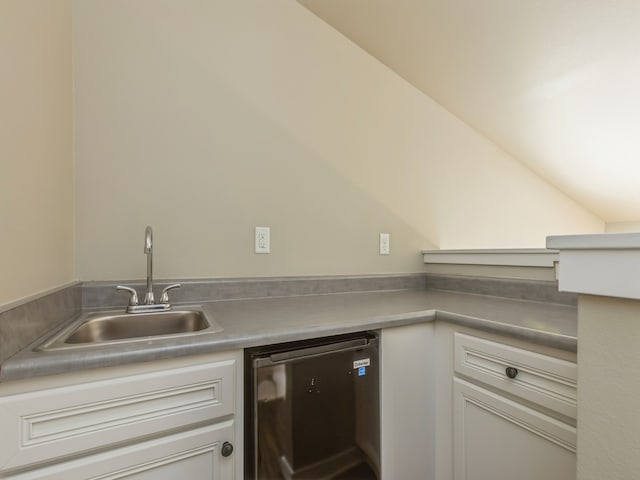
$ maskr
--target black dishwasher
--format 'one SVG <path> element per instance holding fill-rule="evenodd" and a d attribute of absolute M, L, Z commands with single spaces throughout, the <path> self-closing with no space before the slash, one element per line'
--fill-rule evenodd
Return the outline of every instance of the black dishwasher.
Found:
<path fill-rule="evenodd" d="M 366 332 L 245 349 L 245 480 L 296 480 L 300 479 L 347 480 L 377 480 L 380 476 L 378 339 L 375 333 Z"/>

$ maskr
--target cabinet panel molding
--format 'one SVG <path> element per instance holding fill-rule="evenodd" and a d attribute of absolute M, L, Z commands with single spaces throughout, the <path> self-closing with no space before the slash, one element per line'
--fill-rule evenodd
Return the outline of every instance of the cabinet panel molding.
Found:
<path fill-rule="evenodd" d="M 152 392 L 144 394 L 121 397 L 108 401 L 89 403 L 67 408 L 22 417 L 23 447 L 110 429 L 126 425 L 132 429 L 138 424 L 152 419 L 163 418 L 181 413 L 214 406 L 220 403 L 218 392 L 220 388 L 220 380 L 212 382 L 206 382 Z"/>
<path fill-rule="evenodd" d="M 8 480 L 116 480 L 122 479 L 133 480 L 160 480 L 193 479 L 232 480 L 234 476 L 234 455 L 224 458 L 220 452 L 222 445 L 225 441 L 234 442 L 234 420 L 226 420 L 213 425 L 198 428 L 123 447 L 57 464 L 5 477 Z"/>
<path fill-rule="evenodd" d="M 47 461 L 52 458 L 72 456 L 145 437 L 156 435 L 234 414 L 236 404 L 236 360 L 230 359 L 163 371 L 129 376 L 1 397 L 0 402 L 0 423 L 4 431 L 0 441 L 0 470 L 10 470 Z"/>
<path fill-rule="evenodd" d="M 559 480 L 575 477 L 576 428 L 492 392 L 460 379 L 454 378 L 454 480 L 509 478 Z"/>

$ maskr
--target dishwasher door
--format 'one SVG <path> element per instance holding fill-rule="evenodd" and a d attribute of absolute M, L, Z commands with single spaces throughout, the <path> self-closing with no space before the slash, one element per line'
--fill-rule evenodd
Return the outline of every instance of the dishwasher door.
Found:
<path fill-rule="evenodd" d="M 250 366 L 250 398 L 246 399 L 251 408 L 248 457 L 246 478 L 260 480 L 326 479 L 331 480 L 361 479 L 372 480 L 379 478 L 379 394 L 378 341 L 375 334 L 364 333 L 314 341 L 271 346 L 249 352 Z"/>

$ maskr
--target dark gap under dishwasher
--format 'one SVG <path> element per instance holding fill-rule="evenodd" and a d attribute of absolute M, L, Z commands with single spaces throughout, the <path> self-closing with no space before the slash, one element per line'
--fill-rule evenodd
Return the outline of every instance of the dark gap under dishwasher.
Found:
<path fill-rule="evenodd" d="M 377 335 L 372 331 L 245 349 L 245 480 L 378 480 L 380 468 L 379 413 L 379 360 Z"/>

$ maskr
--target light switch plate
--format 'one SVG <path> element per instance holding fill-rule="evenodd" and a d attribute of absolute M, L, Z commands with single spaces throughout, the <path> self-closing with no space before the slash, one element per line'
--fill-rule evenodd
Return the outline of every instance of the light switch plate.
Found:
<path fill-rule="evenodd" d="M 379 251 L 380 255 L 389 255 L 390 253 L 390 234 L 388 233 L 380 233 L 379 240 Z"/>

